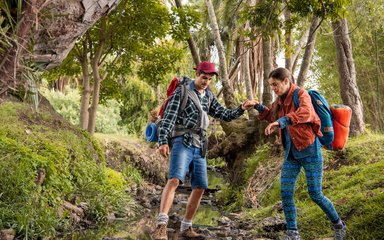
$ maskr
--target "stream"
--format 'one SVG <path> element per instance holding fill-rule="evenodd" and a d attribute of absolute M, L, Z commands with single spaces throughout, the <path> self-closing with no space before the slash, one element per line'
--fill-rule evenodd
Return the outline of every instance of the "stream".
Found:
<path fill-rule="evenodd" d="M 116 218 L 112 219 L 104 225 L 96 229 L 88 229 L 76 232 L 62 239 L 81 240 L 95 239 L 110 240 L 147 240 L 151 239 L 150 234 L 153 228 L 155 219 L 159 210 L 160 198 L 162 190 L 162 186 L 157 186 L 151 189 L 138 189 L 136 198 L 140 204 L 144 209 L 144 213 L 137 219 L 133 221 L 129 221 L 123 217 L 122 219 Z M 214 193 L 209 193 L 204 195 L 199 208 L 193 221 L 193 226 L 196 231 L 205 234 L 210 239 L 224 239 L 228 240 L 237 239 L 262 239 L 260 238 L 255 238 L 250 235 L 252 228 L 249 223 L 241 222 L 238 214 L 233 214 L 223 215 L 216 205 Z M 178 234 L 181 220 L 184 214 L 190 190 L 187 182 L 177 189 L 172 207 L 169 213 L 168 236 L 168 240 L 179 239 Z M 211 170 L 208 174 L 209 182 L 209 189 L 213 192 L 221 188 L 225 183 L 221 174 Z"/>

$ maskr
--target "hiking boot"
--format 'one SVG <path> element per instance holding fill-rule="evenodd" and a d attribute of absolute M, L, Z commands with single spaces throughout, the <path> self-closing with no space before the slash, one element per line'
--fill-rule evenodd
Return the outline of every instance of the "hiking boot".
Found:
<path fill-rule="evenodd" d="M 337 240 L 345 240 L 346 238 L 346 225 L 344 221 L 341 221 L 341 224 L 335 224 L 333 225 L 335 236 L 334 234 L 334 239 Z"/>
<path fill-rule="evenodd" d="M 189 229 L 184 230 L 181 234 L 182 239 L 188 240 L 189 239 L 197 240 L 201 240 L 205 239 L 205 236 L 201 234 L 196 233 L 192 228 L 192 227 L 187 228 Z"/>
<path fill-rule="evenodd" d="M 168 240 L 167 233 L 167 226 L 165 224 L 161 224 L 157 226 L 152 235 L 152 240 Z"/>
<path fill-rule="evenodd" d="M 300 240 L 300 236 L 298 231 L 296 230 L 287 230 L 286 234 L 284 238 L 284 240 Z"/>

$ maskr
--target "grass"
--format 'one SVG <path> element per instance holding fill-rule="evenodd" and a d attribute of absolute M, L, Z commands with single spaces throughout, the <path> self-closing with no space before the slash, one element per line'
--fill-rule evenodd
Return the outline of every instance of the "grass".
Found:
<path fill-rule="evenodd" d="M 33 239 L 54 237 L 58 231 L 71 231 L 75 226 L 69 212 L 65 210 L 59 213 L 60 208 L 64 201 L 83 202 L 89 206 L 86 212 L 86 218 L 94 222 L 104 221 L 109 214 L 115 212 L 125 212 L 133 208 L 133 202 L 125 192 L 126 182 L 123 175 L 105 166 L 104 153 L 97 141 L 85 132 L 72 126 L 60 117 L 41 110 L 37 112 L 33 111 L 29 105 L 19 103 L 5 102 L 0 105 L 0 224 L 0 229 L 11 228 L 16 229 L 18 238 Z M 35 183 L 39 171 L 45 171 L 45 178 L 41 185 Z"/>

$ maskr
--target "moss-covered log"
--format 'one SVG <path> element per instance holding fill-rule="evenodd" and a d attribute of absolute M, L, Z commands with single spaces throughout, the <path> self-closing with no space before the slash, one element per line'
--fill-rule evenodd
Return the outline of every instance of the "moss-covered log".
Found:
<path fill-rule="evenodd" d="M 226 135 L 223 141 L 211 148 L 208 153 L 208 158 L 216 158 L 220 157 L 224 159 L 226 163 L 229 181 L 233 187 L 242 186 L 244 183 L 243 173 L 244 169 L 244 160 L 255 152 L 257 145 L 267 140 L 263 136 L 263 131 L 267 123 L 254 119 L 248 120 L 244 118 L 239 119 L 231 122 L 222 122 L 221 125 Z"/>

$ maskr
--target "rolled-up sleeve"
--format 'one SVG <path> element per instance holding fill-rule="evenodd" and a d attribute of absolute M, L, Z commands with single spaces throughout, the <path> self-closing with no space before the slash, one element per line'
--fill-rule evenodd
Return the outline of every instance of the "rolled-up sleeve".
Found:
<path fill-rule="evenodd" d="M 279 127 L 282 129 L 286 128 L 286 126 L 290 125 L 290 121 L 288 117 L 286 116 L 284 116 L 280 118 L 276 121 L 279 123 Z"/>

